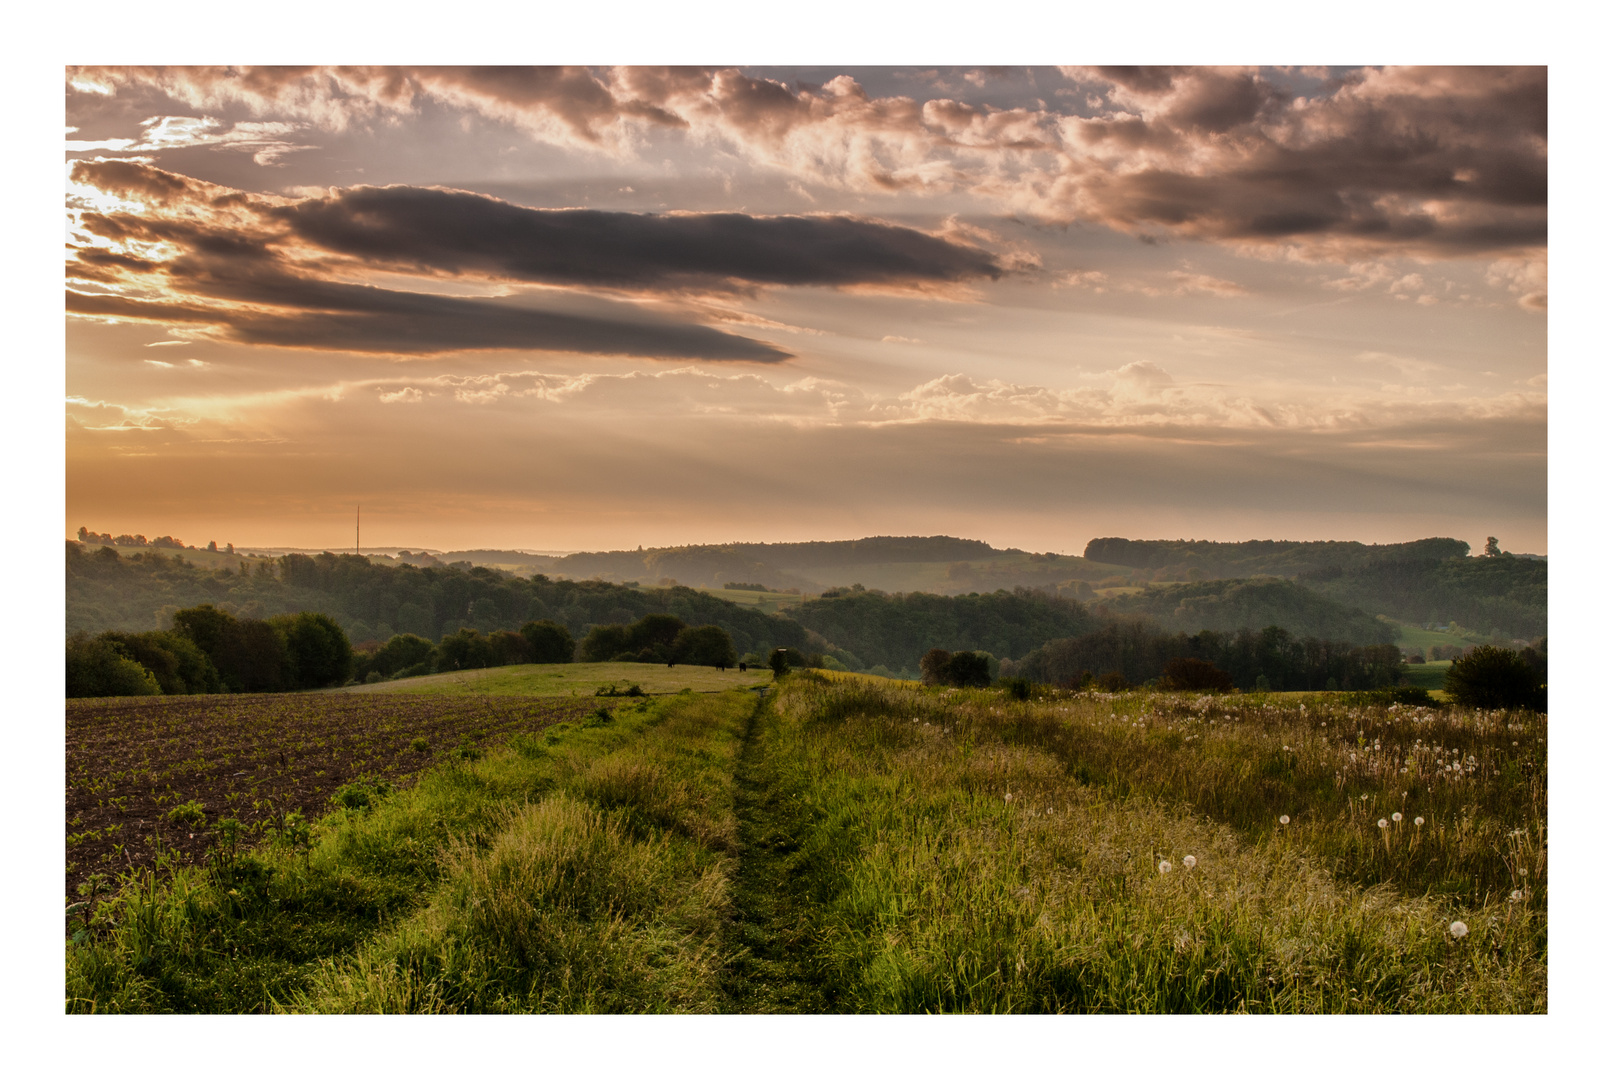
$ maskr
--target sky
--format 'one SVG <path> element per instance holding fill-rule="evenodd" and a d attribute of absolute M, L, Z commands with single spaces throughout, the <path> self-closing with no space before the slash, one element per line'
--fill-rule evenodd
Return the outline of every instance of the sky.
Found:
<path fill-rule="evenodd" d="M 1402 540 L 1439 535 L 1547 552 L 1546 68 L 1473 67 L 594 67 L 67 67 L 66 526 L 250 546 L 351 547 L 360 503 L 365 547 L 583 549 L 936 533 L 1077 555 L 1092 536 Z"/>

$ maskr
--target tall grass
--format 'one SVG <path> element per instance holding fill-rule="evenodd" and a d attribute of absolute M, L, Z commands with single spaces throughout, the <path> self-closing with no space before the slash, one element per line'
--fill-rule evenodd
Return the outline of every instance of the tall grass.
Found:
<path fill-rule="evenodd" d="M 767 752 L 796 766 L 790 784 L 811 811 L 801 853 L 818 890 L 817 959 L 847 1011 L 1536 1011 L 1545 1007 L 1544 852 L 1543 747 L 1522 747 L 1544 724 L 1535 718 L 1291 705 L 1241 699 L 1063 697 L 1018 705 L 998 695 L 797 678 L 783 689 Z M 1391 797 L 1426 817 L 1423 828 L 1378 829 Z M 1355 761 L 1329 733 L 1346 722 Z M 1463 778 L 1454 779 L 1449 748 L 1460 750 Z M 1475 888 L 1477 880 L 1513 886 L 1505 893 Z M 1449 925 L 1459 918 L 1470 933 L 1453 938 Z"/>

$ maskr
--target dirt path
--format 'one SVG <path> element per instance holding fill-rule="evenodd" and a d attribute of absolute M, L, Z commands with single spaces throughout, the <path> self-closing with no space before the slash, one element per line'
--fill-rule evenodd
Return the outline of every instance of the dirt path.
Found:
<path fill-rule="evenodd" d="M 836 1011 L 829 989 L 812 962 L 813 906 L 809 895 L 810 879 L 798 841 L 808 823 L 807 811 L 767 750 L 767 732 L 778 721 L 765 696 L 761 694 L 748 721 L 736 770 L 736 811 L 739 823 L 740 865 L 734 879 L 733 960 L 728 964 L 727 989 L 731 1003 L 727 1011 L 742 1013 L 819 1013 Z"/>

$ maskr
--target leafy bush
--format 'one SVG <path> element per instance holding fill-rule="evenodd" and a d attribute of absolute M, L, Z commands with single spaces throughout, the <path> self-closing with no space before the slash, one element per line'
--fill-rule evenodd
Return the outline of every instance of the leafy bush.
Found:
<path fill-rule="evenodd" d="M 332 803 L 347 809 L 362 810 L 370 808 L 394 790 L 391 783 L 384 778 L 371 776 L 362 776 L 355 780 L 338 787 L 331 797 Z"/>
<path fill-rule="evenodd" d="M 1479 646 L 1460 659 L 1453 661 L 1445 676 L 1444 691 L 1458 704 L 1474 708 L 1508 709 L 1526 708 L 1544 712 L 1546 708 L 1546 687 L 1540 672 L 1523 656 L 1513 650 L 1491 646 Z"/>

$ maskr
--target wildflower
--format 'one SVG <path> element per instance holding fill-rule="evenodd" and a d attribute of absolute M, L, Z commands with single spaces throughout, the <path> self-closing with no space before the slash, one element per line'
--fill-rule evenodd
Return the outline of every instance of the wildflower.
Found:
<path fill-rule="evenodd" d="M 1159 872 L 1162 874 L 1171 872 L 1172 867 L 1170 860 L 1161 860 L 1158 866 Z"/>
<path fill-rule="evenodd" d="M 1279 824 L 1287 826 L 1290 822 L 1290 817 L 1286 814 L 1279 817 Z"/>
<path fill-rule="evenodd" d="M 1013 799 L 1012 793 L 1005 793 L 1004 797 L 1005 801 L 1011 802 Z"/>
<path fill-rule="evenodd" d="M 1388 828 L 1389 823 L 1387 819 L 1382 819 L 1380 818 L 1377 824 L 1380 829 L 1384 829 Z"/>
<path fill-rule="evenodd" d="M 1403 820 L 1403 816 L 1400 812 L 1396 812 L 1392 814 L 1392 820 L 1395 822 L 1400 822 Z"/>
<path fill-rule="evenodd" d="M 1183 857 L 1182 864 L 1184 868 L 1189 870 L 1195 867 L 1197 861 L 1195 856 L 1190 854 Z"/>
<path fill-rule="evenodd" d="M 1509 902 L 1516 903 L 1522 900 L 1523 894 L 1521 889 L 1514 889 L 1509 896 Z"/>
<path fill-rule="evenodd" d="M 1414 823 L 1416 826 L 1420 826 L 1424 824 L 1424 817 L 1418 816 L 1414 819 Z"/>
<path fill-rule="evenodd" d="M 1459 939 L 1467 935 L 1468 928 L 1464 922 L 1458 920 L 1451 923 L 1450 928 L 1450 932 L 1453 937 Z"/>

